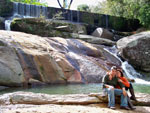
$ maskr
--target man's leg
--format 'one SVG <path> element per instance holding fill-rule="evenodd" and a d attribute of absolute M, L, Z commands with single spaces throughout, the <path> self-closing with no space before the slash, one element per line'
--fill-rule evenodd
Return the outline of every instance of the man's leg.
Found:
<path fill-rule="evenodd" d="M 126 106 L 124 107 L 128 106 L 127 98 L 128 97 L 123 95 L 123 91 L 120 89 L 114 89 L 115 96 L 116 95 L 121 95 L 121 106 Z"/>
<path fill-rule="evenodd" d="M 115 100 L 114 89 L 108 88 L 106 88 L 106 91 L 108 95 L 108 107 L 115 107 Z"/>

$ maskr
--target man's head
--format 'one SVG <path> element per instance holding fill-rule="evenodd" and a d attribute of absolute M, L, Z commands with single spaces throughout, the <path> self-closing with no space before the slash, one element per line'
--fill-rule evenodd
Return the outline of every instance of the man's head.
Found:
<path fill-rule="evenodd" d="M 112 74 L 110 75 L 114 75 L 112 76 L 116 75 L 117 66 L 116 68 L 116 66 L 112 66 L 111 69 L 110 73 Z"/>

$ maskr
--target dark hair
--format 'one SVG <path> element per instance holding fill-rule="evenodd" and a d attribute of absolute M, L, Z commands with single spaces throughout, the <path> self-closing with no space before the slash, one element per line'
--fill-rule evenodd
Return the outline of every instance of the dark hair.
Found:
<path fill-rule="evenodd" d="M 120 70 L 116 70 L 119 71 L 121 73 L 121 77 L 123 77 L 124 76 L 122 71 Z"/>

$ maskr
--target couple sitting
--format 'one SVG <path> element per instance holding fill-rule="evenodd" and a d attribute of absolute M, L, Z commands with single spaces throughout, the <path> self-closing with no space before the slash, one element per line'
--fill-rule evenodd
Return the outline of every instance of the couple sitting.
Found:
<path fill-rule="evenodd" d="M 129 110 L 131 109 L 135 109 L 135 108 L 131 102 L 130 99 L 127 94 L 126 90 L 130 90 L 132 97 L 131 95 L 131 99 L 136 100 L 133 89 L 132 84 L 128 82 L 128 81 L 123 75 L 122 71 L 116 68 L 118 67 L 114 66 L 111 69 L 111 71 L 107 73 L 104 77 L 102 81 L 103 83 L 103 89 L 106 93 L 107 91 L 108 97 L 108 107 L 112 109 L 115 109 L 115 95 L 117 95 L 121 96 L 121 104 L 120 108 L 123 109 Z"/>

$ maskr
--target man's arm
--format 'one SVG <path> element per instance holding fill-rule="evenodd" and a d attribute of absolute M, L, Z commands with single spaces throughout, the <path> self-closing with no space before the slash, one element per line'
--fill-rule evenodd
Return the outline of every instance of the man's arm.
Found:
<path fill-rule="evenodd" d="M 109 76 L 107 74 L 103 77 L 102 81 L 103 85 L 103 88 L 110 88 L 114 89 L 114 87 L 110 85 L 107 84 L 107 78 L 105 77 Z"/>

